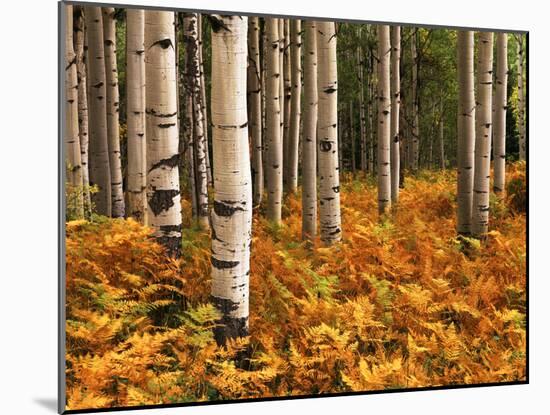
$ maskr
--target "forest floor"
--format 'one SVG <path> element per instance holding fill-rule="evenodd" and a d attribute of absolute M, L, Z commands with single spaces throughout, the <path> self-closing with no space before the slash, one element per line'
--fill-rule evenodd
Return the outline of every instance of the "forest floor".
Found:
<path fill-rule="evenodd" d="M 309 246 L 301 240 L 301 202 L 298 195 L 286 198 L 283 225 L 275 227 L 262 217 L 261 211 L 254 214 L 250 288 L 250 338 L 234 340 L 224 348 L 216 345 L 211 331 L 219 315 L 208 302 L 210 290 L 210 235 L 192 226 L 189 202 L 184 201 L 183 259 L 170 261 L 150 236 L 150 230 L 131 220 L 95 218 L 94 222 L 76 221 L 67 223 L 67 409 L 74 409 L 201 401 L 513 381 L 526 380 L 526 225 L 525 164 L 517 163 L 509 166 L 507 198 L 491 197 L 490 233 L 486 242 L 455 237 L 456 171 L 420 172 L 416 178 L 407 177 L 397 206 L 385 221 L 378 221 L 376 184 L 372 178 L 344 176 L 341 188 L 343 242 L 331 247 Z M 245 348 L 252 357 L 246 368 L 234 362 Z"/>

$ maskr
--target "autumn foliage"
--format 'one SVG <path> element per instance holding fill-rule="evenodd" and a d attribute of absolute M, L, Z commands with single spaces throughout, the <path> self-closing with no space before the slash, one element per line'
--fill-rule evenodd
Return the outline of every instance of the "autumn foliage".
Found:
<path fill-rule="evenodd" d="M 283 226 L 273 227 L 260 213 L 254 216 L 251 271 L 250 338 L 232 341 L 225 347 L 216 346 L 212 331 L 219 317 L 210 300 L 210 236 L 192 226 L 189 203 L 184 200 L 183 258 L 171 261 L 150 236 L 150 230 L 129 219 L 101 219 L 94 222 L 76 221 L 67 223 L 67 409 L 74 409 L 309 394 L 526 380 L 526 268 L 525 163 L 509 166 L 507 196 L 492 199 L 491 228 L 487 242 L 455 237 L 456 172 L 420 172 L 417 178 L 407 177 L 398 207 L 382 222 L 378 219 L 375 184 L 368 178 L 343 176 L 341 192 L 344 241 L 329 248 L 301 242 L 301 203 L 298 196 L 288 196 Z M 245 349 L 251 360 L 243 365 L 241 357 Z"/>

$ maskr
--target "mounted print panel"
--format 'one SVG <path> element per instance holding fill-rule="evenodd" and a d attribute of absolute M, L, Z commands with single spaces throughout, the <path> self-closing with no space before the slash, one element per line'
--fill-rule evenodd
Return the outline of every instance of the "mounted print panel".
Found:
<path fill-rule="evenodd" d="M 90 411 L 343 395 L 357 393 L 528 383 L 527 372 L 527 32 L 328 20 L 321 18 L 255 15 L 248 13 L 177 10 L 60 2 L 61 151 L 62 201 L 60 323 L 60 412 Z"/>

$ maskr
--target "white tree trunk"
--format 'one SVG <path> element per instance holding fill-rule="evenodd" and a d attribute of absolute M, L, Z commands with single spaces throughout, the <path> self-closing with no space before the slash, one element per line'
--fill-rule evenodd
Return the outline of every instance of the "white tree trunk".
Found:
<path fill-rule="evenodd" d="M 334 22 L 317 22 L 318 35 L 317 39 L 318 53 L 318 121 L 319 151 L 318 156 L 320 183 L 319 189 L 320 203 L 320 232 L 323 243 L 329 245 L 340 240 L 342 236 L 340 208 L 340 195 L 337 132 L 337 62 L 335 26 Z"/>
<path fill-rule="evenodd" d="M 92 201 L 98 214 L 111 216 L 111 181 L 108 146 L 106 107 L 106 83 L 103 26 L 100 7 L 85 7 L 85 15 L 88 43 L 88 75 L 89 83 L 88 87 L 89 97 L 89 174 L 90 184 L 98 186 L 98 190 L 92 197 Z"/>
<path fill-rule="evenodd" d="M 439 121 L 439 151 L 440 155 L 439 159 L 440 163 L 440 169 L 445 171 L 446 165 L 445 157 L 444 134 L 444 123 L 443 100 L 443 96 L 440 100 Z"/>
<path fill-rule="evenodd" d="M 281 113 L 280 116 L 280 128 L 281 142 L 284 143 L 283 136 L 284 138 L 284 124 L 285 120 L 284 101 L 285 97 L 284 88 L 284 50 L 285 46 L 284 27 L 284 19 L 277 19 L 278 23 L 279 49 L 279 74 L 280 72 L 279 81 L 279 97 Z"/>
<path fill-rule="evenodd" d="M 115 12 L 114 8 L 102 8 L 103 19 L 106 84 L 106 96 L 107 126 L 111 184 L 111 189 L 112 217 L 124 217 L 125 213 L 125 206 L 122 182 L 121 157 L 120 148 L 119 125 L 119 105 L 118 74 L 116 52 L 116 27 Z"/>
<path fill-rule="evenodd" d="M 249 57 L 248 68 L 248 97 L 250 108 L 250 121 L 249 119 L 252 153 L 252 171 L 253 193 L 254 206 L 259 206 L 262 200 L 264 179 L 262 155 L 262 90 L 260 60 L 260 45 L 259 41 L 260 27 L 258 17 L 249 17 L 248 36 L 249 41 L 248 48 Z"/>
<path fill-rule="evenodd" d="M 317 183 L 316 179 L 317 167 L 317 120 L 318 102 L 317 79 L 317 29 L 315 21 L 307 20 L 305 24 L 304 81 L 304 97 L 305 103 L 302 148 L 302 239 L 314 240 L 317 232 Z"/>
<path fill-rule="evenodd" d="M 283 153 L 282 142 L 282 129 L 280 128 L 281 112 L 281 105 L 280 81 L 281 75 L 280 56 L 282 56 L 279 50 L 279 23 L 277 18 L 266 18 L 267 45 L 266 84 L 266 136 L 268 156 L 267 159 L 267 183 L 268 197 L 267 216 L 270 221 L 277 223 L 281 223 L 282 181 L 282 165 L 283 161 L 282 157 Z"/>
<path fill-rule="evenodd" d="M 292 81 L 291 91 L 289 131 L 288 166 L 288 190 L 292 193 L 296 192 L 298 183 L 298 158 L 301 108 L 302 80 L 301 55 L 301 21 L 297 19 L 290 20 L 290 33 L 291 39 L 290 43 L 291 55 L 291 83 Z"/>
<path fill-rule="evenodd" d="M 400 57 L 401 51 L 400 47 L 401 39 L 401 30 L 400 26 L 392 26 L 391 33 L 391 84 L 391 154 L 390 163 L 391 161 L 391 198 L 393 203 L 397 203 L 399 199 L 400 147 L 400 131 L 399 127 L 400 113 L 401 88 L 400 83 Z"/>
<path fill-rule="evenodd" d="M 475 153 L 474 188 L 472 228 L 472 235 L 484 240 L 488 231 L 489 213 L 490 178 L 490 164 L 492 129 L 492 98 L 493 50 L 493 32 L 479 32 L 477 75 L 478 107 L 476 113 L 476 132 Z"/>
<path fill-rule="evenodd" d="M 494 108 L 494 125 L 493 136 L 494 146 L 493 150 L 494 170 L 494 183 L 493 188 L 496 193 L 503 192 L 505 188 L 506 134 L 507 89 L 508 75 L 508 52 L 507 47 L 508 39 L 506 33 L 498 33 L 496 42 L 497 52 L 496 77 L 495 76 L 496 86 Z"/>
<path fill-rule="evenodd" d="M 391 177 L 390 154 L 391 132 L 390 64 L 391 49 L 390 42 L 390 29 L 388 25 L 378 25 L 378 90 L 377 94 L 378 98 L 378 127 L 377 131 L 378 143 L 378 167 L 377 171 L 378 179 L 378 210 L 380 215 L 386 214 L 391 206 Z"/>
<path fill-rule="evenodd" d="M 247 85 L 247 17 L 235 16 L 212 16 L 223 24 L 213 26 L 212 39 L 212 107 L 214 187 L 215 191 L 212 219 L 212 294 L 213 302 L 222 314 L 222 326 L 215 329 L 215 336 L 218 343 L 223 344 L 227 338 L 248 336 L 250 252 L 252 216 L 252 189 L 248 138 L 246 93 Z"/>
<path fill-rule="evenodd" d="M 364 88 L 364 61 L 363 50 L 360 43 L 357 47 L 357 63 L 358 77 L 360 86 L 359 95 L 360 124 L 360 157 L 361 169 L 364 173 L 367 169 L 367 146 L 365 105 Z M 359 29 L 359 35 L 361 35 L 360 27 Z"/>
<path fill-rule="evenodd" d="M 475 128 L 476 106 L 474 92 L 474 36 L 472 31 L 459 31 L 457 44 L 458 54 L 457 60 L 459 101 L 458 110 L 458 119 L 457 166 L 457 233 L 464 235 L 471 235 L 473 193 L 474 163 Z"/>
<path fill-rule="evenodd" d="M 518 128 L 520 136 L 519 139 L 519 160 L 526 160 L 526 140 L 525 117 L 525 105 L 524 101 L 525 97 L 524 93 L 523 66 L 524 54 L 523 41 L 523 37 L 521 34 L 517 36 L 517 68 L 518 74 L 517 78 L 518 84 L 518 122 L 519 124 Z"/>
<path fill-rule="evenodd" d="M 128 177 L 127 181 L 128 201 L 128 215 L 145 224 L 147 203 L 146 190 L 146 148 L 145 125 L 145 60 L 144 37 L 145 15 L 143 10 L 135 9 L 127 9 L 126 34 L 127 41 L 126 45 L 127 75 L 126 89 L 127 97 L 127 137 Z"/>
<path fill-rule="evenodd" d="M 154 235 L 160 244 L 165 246 L 170 255 L 178 257 L 181 251 L 181 225 L 182 221 L 180 197 L 178 163 L 179 159 L 178 146 L 177 105 L 177 82 L 175 50 L 174 13 L 169 12 L 145 10 L 145 57 L 146 79 L 146 133 L 147 149 L 146 153 L 147 169 L 147 209 L 148 223 L 154 230 Z"/>
<path fill-rule="evenodd" d="M 91 214 L 91 200 L 89 182 L 88 149 L 89 145 L 88 108 L 86 64 L 87 47 L 85 30 L 84 11 L 83 6 L 73 6 L 73 25 L 74 43 L 76 58 L 78 90 L 78 116 L 79 138 L 82 172 L 83 198 L 83 206 L 85 218 L 89 218 Z"/>
<path fill-rule="evenodd" d="M 203 56 L 203 36 L 202 15 L 198 14 L 197 20 L 198 30 L 199 57 L 200 71 L 201 104 L 203 123 L 203 128 L 205 147 L 205 153 L 208 185 L 213 186 L 213 182 L 212 173 L 209 150 L 208 115 L 206 93 L 205 74 Z"/>
<path fill-rule="evenodd" d="M 74 51 L 73 40 L 73 5 L 65 5 L 65 115 L 65 135 L 66 167 L 68 184 L 71 186 L 74 193 L 76 214 L 79 218 L 84 217 L 83 183 L 79 131 L 78 94 L 77 61 L 77 57 Z"/>
<path fill-rule="evenodd" d="M 283 67 L 284 96 L 283 107 L 284 112 L 283 141 L 283 180 L 285 191 L 289 192 L 289 177 L 290 171 L 289 164 L 290 142 L 290 128 L 291 106 L 292 81 L 291 77 L 290 42 L 290 24 L 289 19 L 284 19 L 284 40 L 283 59 L 282 63 Z"/>
<path fill-rule="evenodd" d="M 416 172 L 419 166 L 420 133 L 419 129 L 419 119 L 418 74 L 418 65 L 417 42 L 417 33 L 418 29 L 413 29 L 411 40 L 412 71 L 412 96 L 411 94 L 413 112 L 412 117 L 412 161 L 411 166 L 412 170 Z"/>

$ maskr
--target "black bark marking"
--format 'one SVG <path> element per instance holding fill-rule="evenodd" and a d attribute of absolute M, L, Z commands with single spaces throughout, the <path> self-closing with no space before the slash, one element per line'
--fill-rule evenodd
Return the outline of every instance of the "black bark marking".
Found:
<path fill-rule="evenodd" d="M 165 159 L 163 159 L 152 165 L 150 169 L 149 168 L 149 172 L 160 167 L 165 166 L 172 168 L 177 167 L 179 163 L 180 159 L 180 155 L 177 153 L 172 156 L 172 157 Z M 143 133 L 140 135 L 143 136 Z"/>
<path fill-rule="evenodd" d="M 177 115 L 177 111 L 173 113 L 158 113 L 153 109 L 146 109 L 146 114 L 161 118 L 169 118 Z M 139 112 L 136 113 L 139 114 Z"/>
<path fill-rule="evenodd" d="M 176 126 L 176 123 L 161 123 L 156 125 L 159 126 L 157 127 L 164 129 L 170 128 Z"/>
<path fill-rule="evenodd" d="M 326 152 L 330 151 L 332 147 L 332 143 L 328 141 L 320 141 L 320 145 L 321 151 Z"/>
<path fill-rule="evenodd" d="M 162 49 L 166 49 L 170 47 L 174 48 L 172 41 L 170 38 L 166 38 L 157 41 L 150 45 L 152 46 L 148 47 L 151 48 L 157 45 L 161 47 Z"/>
<path fill-rule="evenodd" d="M 239 265 L 240 261 L 230 261 L 220 260 L 216 258 L 212 255 L 211 258 L 211 263 L 214 268 L 221 269 L 230 269 L 234 268 Z"/>
<path fill-rule="evenodd" d="M 248 317 L 236 318 L 229 315 L 238 308 L 239 304 L 227 299 L 211 296 L 211 302 L 220 312 L 222 316 L 214 330 L 214 336 L 218 345 L 225 345 L 226 340 L 228 339 L 248 336 Z"/>
<path fill-rule="evenodd" d="M 329 86 L 329 87 L 324 89 L 323 92 L 327 94 L 331 94 L 337 91 L 338 90 L 334 87 L 333 86 Z"/>
<path fill-rule="evenodd" d="M 219 201 L 218 200 L 214 200 L 213 206 L 215 214 L 222 217 L 229 217 L 233 215 L 237 211 L 246 211 L 243 207 L 235 205 L 243 203 L 239 202 L 225 200 Z"/>
<path fill-rule="evenodd" d="M 170 209 L 174 204 L 174 197 L 180 194 L 179 190 L 174 189 L 166 190 L 158 190 L 154 188 L 152 196 L 148 202 L 148 204 L 155 216 L 157 216 L 163 211 Z"/>

